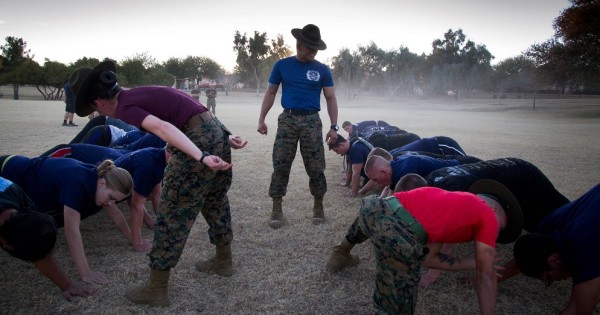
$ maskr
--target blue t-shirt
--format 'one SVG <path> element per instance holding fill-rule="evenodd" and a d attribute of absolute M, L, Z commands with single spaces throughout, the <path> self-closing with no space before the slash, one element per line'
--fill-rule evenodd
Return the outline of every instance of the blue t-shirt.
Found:
<path fill-rule="evenodd" d="M 392 183 L 389 188 L 394 189 L 401 177 L 409 173 L 415 173 L 419 175 L 424 176 L 437 169 L 449 166 L 455 166 L 461 164 L 455 159 L 451 159 L 445 160 L 422 155 L 403 155 L 391 161 L 392 173 Z"/>
<path fill-rule="evenodd" d="M 165 150 L 157 148 L 146 148 L 128 153 L 114 161 L 115 165 L 126 170 L 131 174 L 133 181 L 133 190 L 137 193 L 147 198 L 153 188 L 162 181 L 166 165 Z"/>
<path fill-rule="evenodd" d="M 599 277 L 600 277 L 600 252 L 597 248 L 600 241 L 600 183 L 581 197 L 563 206 L 547 216 L 540 222 L 538 232 L 547 235 L 558 244 L 561 260 L 566 263 L 567 269 L 571 272 L 574 285 Z"/>
<path fill-rule="evenodd" d="M 369 153 L 371 151 L 369 147 L 363 143 L 359 141 L 355 141 L 354 143 L 350 143 L 350 147 L 346 156 L 347 160 L 349 164 L 365 164 Z M 365 171 L 364 173 L 364 168 L 361 168 L 361 177 L 367 178 Z"/>
<path fill-rule="evenodd" d="M 317 61 L 303 62 L 293 56 L 282 59 L 275 63 L 268 81 L 274 85 L 282 84 L 282 94 L 281 103 L 284 108 L 291 109 L 320 111 L 320 102 L 321 92 L 324 87 L 333 87 L 333 80 L 331 72 L 327 66 Z"/>
<path fill-rule="evenodd" d="M 125 169 L 131 174 L 133 181 L 133 190 L 142 196 L 147 197 L 155 186 L 162 181 L 166 165 L 165 152 L 165 148 L 146 148 L 134 151 L 130 151 L 85 144 L 71 144 L 71 154 L 65 157 L 72 158 L 90 164 L 96 165 L 107 159 L 113 160 L 116 166 Z"/>
<path fill-rule="evenodd" d="M 113 161 L 121 157 L 130 152 L 131 151 L 126 150 L 107 148 L 107 147 L 90 144 L 80 143 L 70 144 L 70 154 L 65 156 L 88 164 L 96 165 L 103 161 L 107 159 L 113 160 Z"/>
<path fill-rule="evenodd" d="M 6 161 L 1 175 L 19 185 L 34 202 L 41 213 L 46 213 L 54 217 L 58 227 L 62 227 L 64 223 L 64 209 L 65 205 L 80 213 L 81 220 L 100 211 L 102 207 L 95 204 L 95 197 L 97 182 L 97 171 L 94 165 L 88 164 L 72 159 L 40 157 L 31 159 L 23 156 L 14 156 Z"/>

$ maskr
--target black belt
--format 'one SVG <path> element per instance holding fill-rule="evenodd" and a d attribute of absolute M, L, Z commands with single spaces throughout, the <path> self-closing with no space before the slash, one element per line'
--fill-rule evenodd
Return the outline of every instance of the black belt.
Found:
<path fill-rule="evenodd" d="M 318 114 L 318 111 L 305 110 L 291 109 L 285 108 L 284 111 L 284 113 L 294 115 L 302 115 L 300 116 L 314 115 Z"/>
<path fill-rule="evenodd" d="M 215 118 L 211 112 L 210 111 L 206 111 L 197 114 L 191 117 L 190 117 L 185 125 L 185 130 L 189 130 L 193 129 L 204 122 L 207 122 Z"/>

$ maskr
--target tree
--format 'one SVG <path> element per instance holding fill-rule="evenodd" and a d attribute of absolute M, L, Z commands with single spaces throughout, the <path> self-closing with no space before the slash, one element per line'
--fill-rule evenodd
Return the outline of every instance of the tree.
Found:
<path fill-rule="evenodd" d="M 45 59 L 45 63 L 41 69 L 41 74 L 33 84 L 36 88 L 43 96 L 45 100 L 57 100 L 62 98 L 64 82 L 67 82 L 70 74 L 70 69 L 62 63 Z"/>
<path fill-rule="evenodd" d="M 281 35 L 269 43 L 265 32 L 261 33 L 254 31 L 254 37 L 248 37 L 245 32 L 243 35 L 236 31 L 234 37 L 234 42 L 233 50 L 237 53 L 236 62 L 236 71 L 243 80 L 254 81 L 256 88 L 256 93 L 259 94 L 261 83 L 267 75 L 268 71 L 277 60 L 284 55 L 291 53 L 290 49 L 286 46 Z"/>
<path fill-rule="evenodd" d="M 30 56 L 30 50 L 26 49 L 27 44 L 23 39 L 10 36 L 5 38 L 7 44 L 1 46 L 2 54 L 2 76 L 0 76 L 0 82 L 5 83 L 13 83 L 14 100 L 19 100 L 19 81 L 11 81 L 9 78 L 20 80 L 24 80 L 24 69 L 21 68 L 19 74 L 9 75 L 10 72 L 14 71 L 21 66 L 21 65 L 29 60 L 32 61 L 33 55 Z"/>
<path fill-rule="evenodd" d="M 431 66 L 431 70 L 430 87 L 435 94 L 445 94 L 449 91 L 454 91 L 456 99 L 460 90 L 486 89 L 487 84 L 486 80 L 492 72 L 490 61 L 494 58 L 484 45 L 479 45 L 467 39 L 461 28 L 454 32 L 451 28 L 444 35 L 444 39 L 435 39 L 432 44 L 433 49 L 431 54 L 428 59 Z"/>
<path fill-rule="evenodd" d="M 557 39 L 561 39 L 571 61 L 569 66 L 573 67 L 570 80 L 576 89 L 580 87 L 583 89 L 594 89 L 600 92 L 600 0 L 570 0 L 572 6 L 564 10 L 555 20 L 553 26 L 555 30 Z"/>
<path fill-rule="evenodd" d="M 496 90 L 500 92 L 522 92 L 534 90 L 536 89 L 535 70 L 535 64 L 532 59 L 524 55 L 519 55 L 521 56 L 506 59 L 498 63 L 494 68 L 494 78 Z"/>
<path fill-rule="evenodd" d="M 361 55 L 357 52 L 353 52 L 351 53 L 349 49 L 344 48 L 339 51 L 337 56 L 332 57 L 332 75 L 334 76 L 336 84 L 338 88 L 344 90 L 349 100 L 358 94 L 356 92 L 360 90 L 364 75 L 361 66 Z"/>

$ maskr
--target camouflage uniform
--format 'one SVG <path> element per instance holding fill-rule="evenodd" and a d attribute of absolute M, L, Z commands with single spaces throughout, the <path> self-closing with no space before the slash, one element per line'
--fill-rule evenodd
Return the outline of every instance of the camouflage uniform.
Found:
<path fill-rule="evenodd" d="M 232 173 L 231 169 L 224 171 L 214 171 L 203 164 L 194 160 L 185 153 L 171 146 L 173 153 L 165 170 L 164 183 L 161 194 L 154 233 L 154 241 L 153 248 L 149 255 L 151 268 L 157 270 L 166 270 L 175 266 L 180 258 L 190 231 L 199 212 L 201 212 L 209 227 L 208 233 L 211 243 L 215 245 L 225 245 L 231 242 L 233 238 L 230 209 L 227 193 L 232 181 Z M 225 162 L 231 162 L 231 150 L 228 140 L 230 133 L 217 118 L 202 123 L 193 129 L 185 131 L 186 136 L 201 149 L 222 158 Z"/>
<path fill-rule="evenodd" d="M 213 114 L 216 114 L 216 99 L 217 93 L 216 89 L 212 88 L 211 88 L 207 90 L 206 89 L 207 101 L 207 107 L 209 110 L 210 111 L 211 110 Z"/>
<path fill-rule="evenodd" d="M 273 148 L 272 158 L 274 171 L 272 175 L 269 191 L 269 195 L 273 198 L 281 198 L 286 195 L 287 188 L 291 167 L 297 151 L 298 143 L 300 141 L 300 149 L 306 171 L 309 177 L 309 185 L 311 194 L 315 197 L 323 197 L 327 190 L 326 179 L 324 174 L 325 166 L 324 147 L 322 137 L 322 123 L 319 114 L 305 115 L 294 115 L 283 112 L 278 116 L 278 127 L 276 137 Z"/>
<path fill-rule="evenodd" d="M 425 256 L 424 245 L 420 242 L 412 231 L 395 213 L 397 209 L 392 209 L 384 199 L 374 195 L 363 198 L 359 213 L 358 224 L 363 232 L 371 241 L 374 246 L 375 254 L 377 262 L 376 287 L 374 294 L 374 302 L 378 313 L 387 314 L 413 314 L 415 309 L 421 264 Z"/>

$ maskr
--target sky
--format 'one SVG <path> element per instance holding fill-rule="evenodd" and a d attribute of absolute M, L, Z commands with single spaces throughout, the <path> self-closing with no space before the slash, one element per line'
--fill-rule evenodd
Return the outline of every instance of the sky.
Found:
<path fill-rule="evenodd" d="M 43 64 L 45 59 L 70 64 L 83 57 L 102 59 L 106 57 L 119 61 L 144 53 L 162 63 L 171 57 L 182 58 L 189 56 L 209 57 L 230 72 L 235 66 L 236 53 L 232 50 L 235 31 L 252 36 L 255 31 L 267 33 L 267 38 L 274 39 L 281 34 L 286 44 L 295 51 L 295 40 L 291 34 L 291 28 L 300 28 L 310 23 L 318 25 L 328 49 L 317 54 L 317 60 L 328 63 L 343 47 L 355 52 L 359 46 L 366 46 L 373 42 L 383 50 L 398 50 L 402 45 L 414 53 L 431 53 L 433 40 L 442 38 L 449 29 L 462 29 L 468 40 L 485 46 L 495 58 L 491 64 L 519 55 L 533 44 L 541 43 L 554 36 L 553 20 L 570 5 L 568 0 L 310 0 L 301 1 L 273 0 L 234 1 L 220 0 L 105 0 L 99 1 L 77 0 L 28 0 L 12 1 L 4 0 L 0 5 L 0 43 L 4 46 L 6 36 L 22 38 L 38 63 Z"/>

